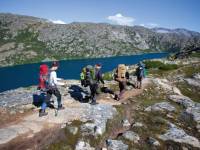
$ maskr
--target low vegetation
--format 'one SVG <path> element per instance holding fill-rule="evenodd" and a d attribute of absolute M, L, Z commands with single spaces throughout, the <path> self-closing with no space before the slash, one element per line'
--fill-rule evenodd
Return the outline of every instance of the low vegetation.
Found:
<path fill-rule="evenodd" d="M 165 71 L 177 69 L 178 67 L 178 65 L 174 64 L 164 64 L 163 62 L 159 61 L 147 61 L 143 62 L 145 63 L 147 69 L 157 69 Z"/>

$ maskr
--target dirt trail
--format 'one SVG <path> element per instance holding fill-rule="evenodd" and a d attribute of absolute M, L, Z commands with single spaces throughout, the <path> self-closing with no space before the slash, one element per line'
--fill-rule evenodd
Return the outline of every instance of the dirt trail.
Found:
<path fill-rule="evenodd" d="M 30 139 L 30 140 L 37 134 L 56 127 L 60 127 L 64 124 L 68 122 L 70 122 L 74 120 L 80 120 L 82 119 L 80 115 L 80 114 L 84 114 L 88 108 L 88 107 L 92 107 L 94 106 L 89 106 L 87 105 L 89 104 L 80 103 L 76 101 L 70 101 L 63 99 L 64 104 L 65 108 L 66 109 L 59 111 L 57 117 L 55 114 L 55 110 L 51 109 L 48 109 L 48 116 L 42 117 L 38 117 L 38 110 L 35 110 L 33 113 L 23 117 L 24 118 L 20 118 L 20 121 L 16 122 L 13 123 L 5 127 L 1 128 L 0 129 L 0 150 L 3 145 L 3 147 L 12 143 L 12 142 L 16 142 L 18 138 L 25 138 L 26 140 Z M 107 98 L 102 99 L 102 98 L 97 100 L 99 104 L 110 105 L 119 105 L 123 102 L 127 100 L 129 98 L 137 95 L 142 93 L 143 89 L 150 83 L 150 79 L 145 79 L 143 84 L 143 88 L 141 89 L 133 89 L 125 92 L 123 99 L 119 101 L 117 101 Z"/>
<path fill-rule="evenodd" d="M 120 104 L 126 101 L 126 100 L 130 98 L 138 95 L 142 93 L 143 91 L 149 84 L 151 82 L 150 79 L 146 78 L 147 79 L 143 80 L 143 85 L 141 89 L 136 89 L 134 88 L 130 90 L 127 90 L 123 95 L 122 99 L 119 101 L 117 101 L 109 97 L 105 97 L 103 98 L 101 97 L 98 101 L 98 103 L 102 104 L 115 105 L 122 105 Z"/>

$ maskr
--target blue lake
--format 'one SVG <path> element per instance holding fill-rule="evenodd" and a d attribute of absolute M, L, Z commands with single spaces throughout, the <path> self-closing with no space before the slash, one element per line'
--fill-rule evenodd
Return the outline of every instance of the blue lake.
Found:
<path fill-rule="evenodd" d="M 87 65 L 94 65 L 97 63 L 101 63 L 102 65 L 102 71 L 105 72 L 110 71 L 117 67 L 118 64 L 126 64 L 128 65 L 135 64 L 142 60 L 149 59 L 157 58 L 161 58 L 165 57 L 169 55 L 168 53 L 151 53 L 149 54 L 136 55 L 128 56 L 123 56 L 104 58 L 87 59 L 73 60 L 64 60 L 59 62 L 60 67 L 59 68 L 57 72 L 57 76 L 66 79 L 79 79 L 79 76 L 81 68 Z M 21 87 L 26 87 L 32 85 L 37 85 L 38 83 L 38 77 L 39 67 L 41 63 L 36 63 L 37 64 L 16 65 L 18 66 L 8 67 L 4 67 L 0 68 L 0 92 Z M 46 64 L 50 65 L 50 62 Z"/>

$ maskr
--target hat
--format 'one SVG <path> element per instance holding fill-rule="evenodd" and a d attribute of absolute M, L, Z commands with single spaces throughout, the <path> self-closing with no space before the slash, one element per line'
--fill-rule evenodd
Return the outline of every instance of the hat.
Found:
<path fill-rule="evenodd" d="M 59 66 L 58 61 L 54 61 L 54 63 L 53 61 L 51 67 L 58 67 Z"/>
<path fill-rule="evenodd" d="M 96 63 L 95 68 L 101 68 L 101 64 L 97 64 Z"/>

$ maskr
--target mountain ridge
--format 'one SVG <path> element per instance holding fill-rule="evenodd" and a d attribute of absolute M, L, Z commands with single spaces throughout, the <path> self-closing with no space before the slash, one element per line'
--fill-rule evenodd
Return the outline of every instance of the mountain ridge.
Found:
<path fill-rule="evenodd" d="M 68 24 L 55 24 L 49 20 L 30 16 L 10 14 L 11 13 L 0 13 L 0 51 L 1 55 L 0 60 L 0 65 L 2 66 L 27 63 L 32 62 L 38 62 L 48 58 L 56 59 L 89 58 L 104 57 L 124 55 L 129 55 L 153 52 L 181 52 L 185 47 L 193 45 L 195 47 L 200 47 L 200 33 L 179 28 L 175 29 L 159 28 L 154 28 L 150 29 L 142 26 L 129 26 L 113 25 L 106 23 L 73 22 Z M 159 33 L 162 31 L 167 33 Z"/>

